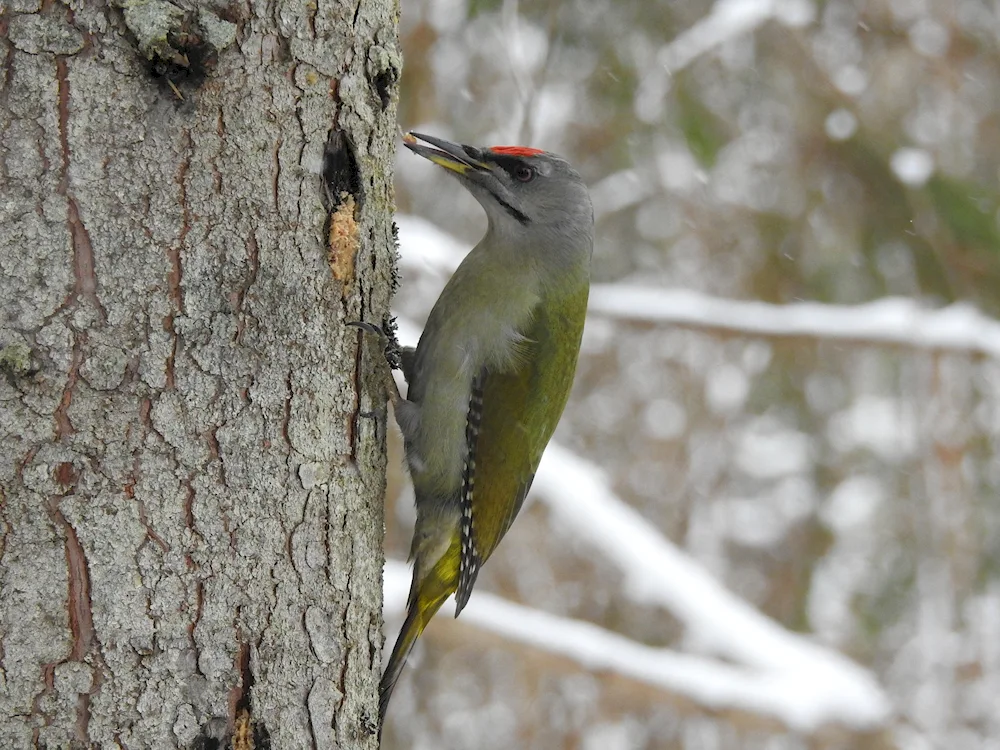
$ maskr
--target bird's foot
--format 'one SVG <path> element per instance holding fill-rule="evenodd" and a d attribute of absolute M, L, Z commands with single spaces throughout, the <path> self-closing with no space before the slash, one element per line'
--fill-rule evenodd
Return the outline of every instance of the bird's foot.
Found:
<path fill-rule="evenodd" d="M 394 318 L 389 318 L 381 327 L 366 321 L 347 321 L 346 325 L 359 328 L 367 333 L 377 336 L 382 346 L 385 358 L 392 370 L 401 369 L 400 358 L 400 347 L 395 334 L 396 324 Z"/>
<path fill-rule="evenodd" d="M 399 346 L 394 335 L 394 321 L 389 320 L 383 328 L 364 321 L 347 321 L 346 325 L 358 328 L 364 332 L 378 337 L 382 348 L 383 356 L 379 367 L 386 390 L 388 399 L 395 408 L 402 399 L 391 370 L 400 368 Z"/>

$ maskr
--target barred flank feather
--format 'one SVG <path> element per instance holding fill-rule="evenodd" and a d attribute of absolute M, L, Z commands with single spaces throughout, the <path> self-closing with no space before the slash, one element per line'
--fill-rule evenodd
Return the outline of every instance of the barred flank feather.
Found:
<path fill-rule="evenodd" d="M 459 577 L 456 593 L 456 618 L 466 605 L 478 574 L 481 563 L 475 540 L 474 527 L 474 494 L 477 447 L 483 408 L 483 386 L 487 370 L 483 369 L 473 382 L 467 415 L 466 434 L 466 449 L 463 467 L 463 484 L 461 496 L 460 541 L 460 554 Z"/>

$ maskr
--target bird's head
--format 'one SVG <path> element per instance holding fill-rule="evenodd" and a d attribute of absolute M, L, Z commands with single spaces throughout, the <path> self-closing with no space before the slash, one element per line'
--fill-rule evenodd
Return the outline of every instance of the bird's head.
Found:
<path fill-rule="evenodd" d="M 403 143 L 413 152 L 452 172 L 476 198 L 486 211 L 491 232 L 519 241 L 535 239 L 542 242 L 564 240 L 571 245 L 591 248 L 593 233 L 593 211 L 589 194 L 580 175 L 561 157 L 538 149 L 514 146 L 473 147 L 418 133 L 406 133 Z"/>

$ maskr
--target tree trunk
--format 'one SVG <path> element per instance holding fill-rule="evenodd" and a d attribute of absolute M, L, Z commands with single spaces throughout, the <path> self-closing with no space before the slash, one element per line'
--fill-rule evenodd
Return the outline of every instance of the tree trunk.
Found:
<path fill-rule="evenodd" d="M 393 0 L 315 0 L 175 5 L 157 0 L 89 1 L 7 0 L 0 12 L 0 269 L 0 748 L 374 748 L 378 742 L 376 688 L 380 662 L 385 407 L 375 368 L 379 346 L 343 323 L 354 318 L 381 322 L 388 309 L 393 264 L 391 168 L 394 145 L 397 10 Z"/>

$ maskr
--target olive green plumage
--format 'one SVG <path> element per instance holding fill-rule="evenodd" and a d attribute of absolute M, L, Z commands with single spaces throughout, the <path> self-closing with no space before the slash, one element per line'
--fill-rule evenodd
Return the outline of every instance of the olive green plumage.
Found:
<path fill-rule="evenodd" d="M 417 518 L 411 550 L 414 571 L 405 621 L 381 683 L 380 714 L 383 720 L 389 699 L 413 643 L 450 593 L 456 593 L 456 616 L 466 604 L 480 566 L 489 558 L 519 512 L 545 448 L 561 416 L 572 385 L 587 307 L 593 220 L 589 197 L 580 176 L 561 158 L 532 149 L 510 148 L 477 149 L 422 135 L 416 136 L 438 148 L 419 145 L 411 135 L 405 141 L 409 148 L 454 172 L 486 209 L 490 225 L 485 237 L 459 266 L 433 307 L 416 350 L 403 355 L 408 397 L 396 403 L 396 416 L 403 434 L 416 500 Z"/>

